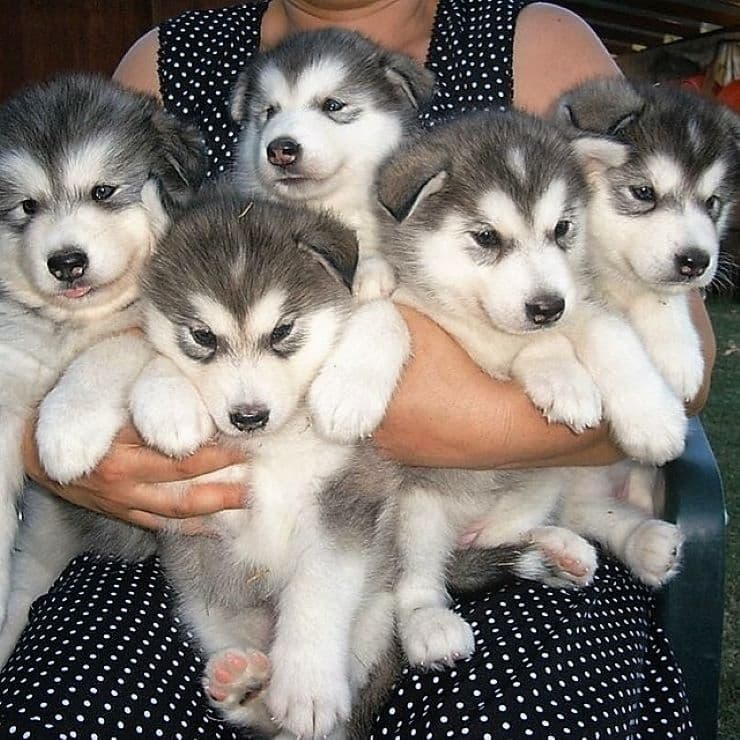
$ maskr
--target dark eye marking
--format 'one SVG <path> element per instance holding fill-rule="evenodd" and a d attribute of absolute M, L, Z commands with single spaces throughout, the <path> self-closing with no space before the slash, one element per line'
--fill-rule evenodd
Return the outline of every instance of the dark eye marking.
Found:
<path fill-rule="evenodd" d="M 118 187 L 105 184 L 98 184 L 93 187 L 90 193 L 91 198 L 97 202 L 107 201 L 116 191 Z"/>
<path fill-rule="evenodd" d="M 335 98 L 328 98 L 323 101 L 321 108 L 322 112 L 332 113 L 340 111 L 346 107 L 346 103 Z"/>
<path fill-rule="evenodd" d="M 637 200 L 648 203 L 655 203 L 656 199 L 656 195 L 654 189 L 648 185 L 642 185 L 640 186 L 631 186 L 629 189 L 632 196 Z"/>
<path fill-rule="evenodd" d="M 211 330 L 206 327 L 191 327 L 189 330 L 193 341 L 200 346 L 212 352 L 216 350 L 218 342 L 216 335 Z"/>
<path fill-rule="evenodd" d="M 291 333 L 294 327 L 294 320 L 277 325 L 270 334 L 270 344 L 273 348 L 287 338 Z"/>
<path fill-rule="evenodd" d="M 721 208 L 722 204 L 721 199 L 715 195 L 711 195 L 705 202 L 705 207 L 711 216 L 716 216 L 719 212 Z"/>
<path fill-rule="evenodd" d="M 472 237 L 481 248 L 488 249 L 494 249 L 498 248 L 503 244 L 499 233 L 493 229 L 486 229 L 478 232 L 470 232 Z"/>
<path fill-rule="evenodd" d="M 23 211 L 26 215 L 34 215 L 38 212 L 39 205 L 38 201 L 34 199 L 26 199 L 21 202 L 21 206 Z"/>

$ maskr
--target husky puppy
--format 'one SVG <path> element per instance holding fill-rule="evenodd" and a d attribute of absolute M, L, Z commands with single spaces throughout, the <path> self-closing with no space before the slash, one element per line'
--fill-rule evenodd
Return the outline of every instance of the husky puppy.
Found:
<path fill-rule="evenodd" d="M 547 416 L 581 430 L 606 417 L 618 442 L 633 455 L 644 460 L 667 460 L 681 452 L 685 428 L 683 408 L 651 363 L 628 324 L 588 302 L 581 277 L 589 191 L 577 156 L 590 160 L 605 145 L 598 139 L 580 141 L 577 152 L 555 128 L 521 113 L 473 115 L 436 129 L 396 153 L 379 171 L 378 196 L 386 211 L 383 234 L 387 257 L 397 269 L 399 284 L 393 299 L 423 311 L 454 336 L 485 371 L 496 377 L 517 379 Z M 412 470 L 406 471 L 401 502 L 401 575 L 396 597 L 401 638 L 411 663 L 440 663 L 472 652 L 472 630 L 461 618 L 447 610 L 443 574 L 450 553 L 463 531 L 478 531 L 476 547 L 546 538 L 553 556 L 572 587 L 589 581 L 597 564 L 593 547 L 568 529 L 570 508 L 558 506 L 568 498 L 568 475 L 564 470 L 525 472 Z M 371 327 L 357 323 L 344 337 L 312 387 L 310 398 L 318 426 L 330 437 L 340 439 L 371 431 L 385 412 L 376 399 L 391 397 L 386 384 L 396 380 L 382 369 L 387 346 L 366 342 Z M 633 536 L 652 538 L 652 530 L 638 531 L 646 516 L 635 522 L 631 512 L 605 497 L 596 501 L 578 532 L 594 537 L 625 559 L 636 574 L 649 580 L 643 547 L 630 547 Z M 397 344 L 403 342 L 403 334 L 375 325 L 374 332 Z M 397 372 L 407 347 L 394 347 L 390 353 Z M 617 529 L 621 538 L 608 536 Z"/>
<path fill-rule="evenodd" d="M 357 258 L 357 245 L 353 232 L 324 214 L 246 199 L 227 191 L 210 196 L 177 221 L 152 260 L 144 285 L 148 337 L 161 355 L 139 377 L 132 398 L 133 420 L 147 439 L 165 451 L 181 446 L 182 428 L 189 425 L 200 445 L 215 434 L 217 439 L 247 451 L 250 463 L 240 471 L 250 493 L 246 509 L 215 514 L 210 521 L 217 537 L 164 536 L 160 545 L 166 569 L 178 592 L 182 615 L 195 631 L 209 657 L 204 682 L 211 701 L 231 720 L 271 735 L 281 730 L 303 737 L 320 737 L 336 731 L 340 737 L 354 697 L 386 660 L 392 645 L 395 566 L 395 466 L 382 461 L 368 444 L 348 446 L 326 441 L 313 430 L 304 401 L 305 392 L 330 352 L 352 306 L 350 289 Z M 159 393 L 164 378 L 169 378 L 169 394 Z"/>
<path fill-rule="evenodd" d="M 76 395 L 65 399 L 63 411 L 71 420 L 108 392 L 107 379 L 118 372 L 110 356 L 119 343 L 130 341 L 119 335 L 138 323 L 138 274 L 169 223 L 169 214 L 189 195 L 204 173 L 204 157 L 197 133 L 165 114 L 153 98 L 126 90 L 101 77 L 74 75 L 29 88 L 0 106 L 0 416 L 0 623 L 4 618 L 9 585 L 10 555 L 17 527 L 16 501 L 23 482 L 20 439 L 35 407 L 74 359 L 94 344 L 98 365 Z M 67 457 L 75 452 L 73 443 L 62 434 L 46 437 L 41 421 L 38 442 L 52 468 L 64 469 Z"/>
<path fill-rule="evenodd" d="M 594 193 L 589 203 L 587 263 L 597 297 L 629 319 L 658 369 L 681 399 L 690 400 L 698 393 L 703 377 L 703 357 L 698 336 L 689 315 L 688 294 L 693 290 L 707 287 L 716 273 L 720 241 L 740 191 L 740 160 L 738 156 L 738 119 L 731 112 L 686 91 L 668 87 L 636 86 L 624 79 L 592 81 L 564 94 L 554 107 L 553 116 L 573 135 L 603 135 L 616 142 L 602 166 L 591 168 L 590 179 Z"/>
<path fill-rule="evenodd" d="M 236 167 L 237 179 L 244 191 L 276 200 L 327 209 L 358 233 L 360 257 L 353 290 L 357 298 L 364 301 L 389 294 L 394 286 L 394 275 L 379 251 L 372 187 L 378 165 L 414 126 L 418 111 L 431 98 L 434 76 L 407 56 L 387 51 L 357 33 L 336 29 L 295 34 L 269 52 L 261 54 L 239 77 L 232 96 L 231 115 L 241 126 Z"/>

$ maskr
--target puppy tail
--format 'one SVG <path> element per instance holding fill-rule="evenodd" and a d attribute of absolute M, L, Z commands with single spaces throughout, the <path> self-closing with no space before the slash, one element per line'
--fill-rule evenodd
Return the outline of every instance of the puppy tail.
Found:
<path fill-rule="evenodd" d="M 537 546 L 532 543 L 519 543 L 517 544 L 503 544 L 497 547 L 480 549 L 473 548 L 456 551 L 448 564 L 446 576 L 448 586 L 453 592 L 472 593 L 489 590 L 518 578 L 533 580 L 540 580 L 549 573 L 548 564 Z"/>

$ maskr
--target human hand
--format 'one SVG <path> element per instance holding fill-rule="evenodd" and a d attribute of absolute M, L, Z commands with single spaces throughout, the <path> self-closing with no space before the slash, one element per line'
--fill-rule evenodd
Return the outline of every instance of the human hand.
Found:
<path fill-rule="evenodd" d="M 49 479 L 39 461 L 35 438 L 35 420 L 26 426 L 23 444 L 24 470 L 30 478 L 73 504 L 149 529 L 160 529 L 173 519 L 179 520 L 178 530 L 187 533 L 203 533 L 208 530 L 201 517 L 223 510 L 244 508 L 248 490 L 244 485 L 231 483 L 194 483 L 183 492 L 173 493 L 172 489 L 160 484 L 176 482 L 184 483 L 199 476 L 245 461 L 239 452 L 214 445 L 206 445 L 192 455 L 182 459 L 172 459 L 146 446 L 132 425 L 126 425 L 115 439 L 110 451 L 94 471 L 73 483 L 63 486 Z"/>

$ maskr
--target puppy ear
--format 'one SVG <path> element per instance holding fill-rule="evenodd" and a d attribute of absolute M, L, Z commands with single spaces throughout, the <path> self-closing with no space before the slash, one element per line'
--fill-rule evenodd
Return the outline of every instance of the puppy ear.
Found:
<path fill-rule="evenodd" d="M 314 222 L 308 224 L 296 237 L 297 247 L 309 255 L 321 265 L 329 274 L 333 278 L 351 290 L 358 259 L 358 244 L 355 232 L 332 218 L 320 213 L 318 219 Z"/>
<path fill-rule="evenodd" d="M 628 145 L 607 137 L 587 136 L 575 138 L 571 143 L 582 169 L 589 179 L 610 169 L 622 166 L 629 159 L 630 149 Z"/>
<path fill-rule="evenodd" d="M 163 200 L 166 205 L 174 204 L 178 206 L 184 205 L 203 183 L 207 168 L 207 159 L 204 141 L 197 128 L 181 121 L 158 107 L 152 115 L 152 122 L 158 134 L 160 159 L 158 168 L 152 173 L 158 180 L 163 191 Z"/>
<path fill-rule="evenodd" d="M 624 79 L 606 79 L 588 82 L 567 92 L 557 101 L 550 117 L 567 129 L 614 136 L 627 126 L 639 118 L 646 102 L 636 89 Z"/>
<path fill-rule="evenodd" d="M 230 114 L 233 121 L 239 124 L 243 123 L 247 117 L 248 111 L 247 101 L 251 95 L 254 82 L 256 78 L 256 71 L 255 64 L 248 64 L 239 74 L 231 92 L 230 103 Z"/>
<path fill-rule="evenodd" d="M 410 217 L 421 203 L 433 194 L 442 189 L 448 177 L 446 157 L 438 152 L 436 156 L 425 147 L 411 147 L 389 158 L 380 170 L 376 182 L 377 198 L 380 204 L 397 222 L 401 223 Z"/>
<path fill-rule="evenodd" d="M 384 53 L 381 60 L 386 78 L 404 95 L 416 110 L 422 108 L 431 101 L 434 90 L 435 78 L 431 72 L 408 56 L 395 53 Z"/>

